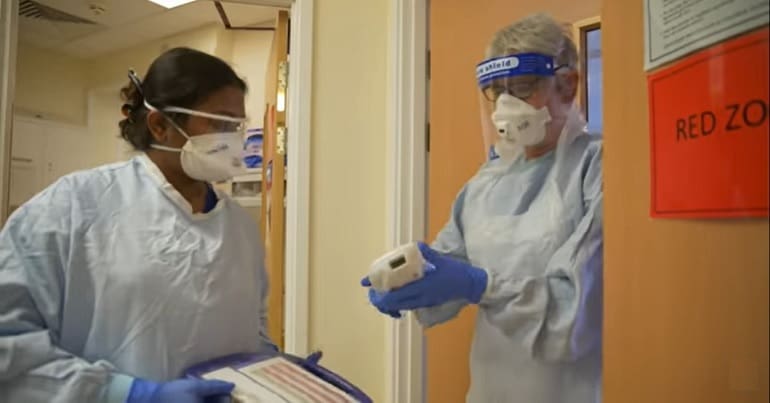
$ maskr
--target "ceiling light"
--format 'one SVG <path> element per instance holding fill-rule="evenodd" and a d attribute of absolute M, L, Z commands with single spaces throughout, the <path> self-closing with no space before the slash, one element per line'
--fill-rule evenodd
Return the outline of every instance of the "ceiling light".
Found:
<path fill-rule="evenodd" d="M 151 2 L 159 5 L 168 9 L 180 6 L 194 1 L 196 0 L 148 0 Z"/>

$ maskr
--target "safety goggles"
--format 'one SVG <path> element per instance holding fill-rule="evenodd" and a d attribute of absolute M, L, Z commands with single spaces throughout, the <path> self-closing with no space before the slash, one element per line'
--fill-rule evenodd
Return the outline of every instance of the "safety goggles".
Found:
<path fill-rule="evenodd" d="M 150 104 L 145 99 L 144 104 L 149 110 L 158 111 L 167 116 L 171 114 L 181 114 L 203 118 L 207 121 L 208 127 L 207 133 L 238 132 L 245 133 L 247 118 L 235 117 L 217 114 L 174 106 L 170 106 L 161 108 L 157 108 Z"/>
<path fill-rule="evenodd" d="M 505 93 L 521 99 L 530 98 L 539 88 L 544 79 L 555 75 L 558 70 L 568 66 L 555 66 L 553 57 L 536 53 L 523 53 L 508 56 L 489 59 L 477 65 L 476 72 L 479 87 L 487 100 L 495 102 L 500 95 Z"/>

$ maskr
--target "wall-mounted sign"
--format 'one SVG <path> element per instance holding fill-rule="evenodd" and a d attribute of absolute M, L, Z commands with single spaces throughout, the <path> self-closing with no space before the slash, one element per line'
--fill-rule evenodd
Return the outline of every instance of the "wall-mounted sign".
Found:
<path fill-rule="evenodd" d="M 770 111 L 768 99 L 769 29 L 760 30 L 712 47 L 653 74 L 648 77 L 651 148 L 651 214 L 655 217 L 767 217 L 769 212 L 768 195 L 769 168 L 768 157 L 770 147 L 768 122 Z"/>
<path fill-rule="evenodd" d="M 735 36 L 766 25 L 770 22 L 770 5 L 767 0 L 644 0 L 645 30 L 645 69 L 650 70 L 680 58 L 688 54 Z"/>

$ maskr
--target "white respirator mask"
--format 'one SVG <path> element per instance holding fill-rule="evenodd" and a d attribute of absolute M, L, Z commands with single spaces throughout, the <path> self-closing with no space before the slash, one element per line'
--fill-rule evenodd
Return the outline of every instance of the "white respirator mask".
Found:
<path fill-rule="evenodd" d="M 191 178 L 202 181 L 211 182 L 216 182 L 230 179 L 246 172 L 243 162 L 244 148 L 244 132 L 243 127 L 246 119 L 198 111 L 177 107 L 165 107 L 161 112 L 179 113 L 196 116 L 232 124 L 233 129 L 226 131 L 190 136 L 176 123 L 172 119 L 167 119 L 181 135 L 188 139 L 182 148 L 174 148 L 156 144 L 150 144 L 151 148 L 164 151 L 179 152 L 183 171 Z M 151 111 L 160 111 L 145 101 L 145 106 Z"/>
<path fill-rule="evenodd" d="M 495 152 L 503 158 L 511 158 L 523 147 L 532 146 L 542 143 L 546 136 L 546 125 L 552 120 L 547 107 L 537 109 L 528 103 L 509 94 L 502 94 L 497 98 L 495 110 L 491 116 L 493 123 L 497 130 L 498 139 L 495 145 Z"/>

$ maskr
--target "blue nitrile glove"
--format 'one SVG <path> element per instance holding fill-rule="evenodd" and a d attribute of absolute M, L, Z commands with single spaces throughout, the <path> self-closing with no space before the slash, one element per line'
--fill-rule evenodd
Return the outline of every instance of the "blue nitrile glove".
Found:
<path fill-rule="evenodd" d="M 158 383 L 137 378 L 133 382 L 126 403 L 164 403 L 168 402 L 181 403 L 204 403 L 207 398 L 219 396 L 226 396 L 231 393 L 235 385 L 226 381 L 212 380 L 181 379 L 163 383 Z"/>
<path fill-rule="evenodd" d="M 387 293 L 381 293 L 371 288 L 369 288 L 368 293 L 368 297 L 371 304 L 377 308 L 380 312 L 393 318 L 398 319 L 402 317 L 399 311 L 389 311 L 384 309 L 376 303 L 378 302 L 382 296 Z M 371 287 L 371 283 L 368 277 L 366 277 L 361 280 L 361 284 L 363 287 Z"/>
<path fill-rule="evenodd" d="M 481 299 L 487 287 L 488 276 L 485 270 L 477 268 L 465 262 L 444 255 L 432 249 L 425 244 L 420 242 L 418 247 L 425 260 L 432 264 L 435 268 L 426 265 L 426 269 L 424 277 L 397 289 L 383 293 L 374 292 L 370 288 L 369 299 L 381 312 L 389 314 L 400 311 L 437 306 L 450 301 L 464 299 L 471 303 L 477 304 Z M 368 281 L 366 278 L 363 284 Z"/>
<path fill-rule="evenodd" d="M 305 360 L 310 363 L 316 366 L 321 359 L 323 355 L 322 351 L 315 351 L 307 356 Z"/>

